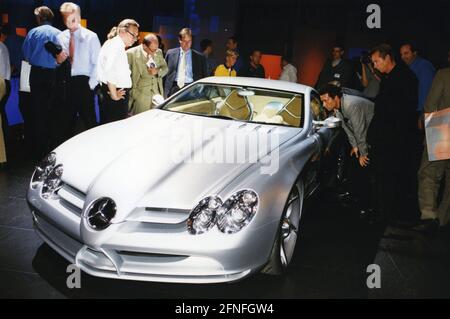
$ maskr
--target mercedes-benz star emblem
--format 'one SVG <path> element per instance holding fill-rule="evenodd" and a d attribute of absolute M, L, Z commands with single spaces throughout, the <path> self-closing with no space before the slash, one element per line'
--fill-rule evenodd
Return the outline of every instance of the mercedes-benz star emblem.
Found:
<path fill-rule="evenodd" d="M 88 225 L 95 230 L 103 230 L 107 228 L 111 223 L 112 218 L 114 218 L 116 211 L 116 206 L 115 202 L 111 199 L 107 198 L 102 198 L 95 201 L 90 207 L 87 212 L 86 217 Z"/>

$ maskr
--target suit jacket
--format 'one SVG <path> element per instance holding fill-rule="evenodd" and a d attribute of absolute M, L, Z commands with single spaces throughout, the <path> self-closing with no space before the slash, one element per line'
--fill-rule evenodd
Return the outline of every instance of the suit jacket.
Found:
<path fill-rule="evenodd" d="M 374 116 L 370 125 L 368 133 L 369 143 L 383 159 L 397 165 L 400 158 L 408 158 L 414 149 L 414 145 L 419 139 L 417 125 L 418 115 L 416 111 L 418 100 L 418 81 L 415 75 L 408 67 L 398 63 L 389 74 L 383 76 L 380 86 L 380 90 L 375 100 L 375 105 Z"/>
<path fill-rule="evenodd" d="M 168 73 L 165 80 L 164 97 L 167 98 L 171 90 L 176 79 L 180 52 L 180 48 L 169 49 L 166 55 L 166 60 L 168 67 Z M 204 56 L 200 53 L 192 49 L 192 62 L 193 80 L 196 81 L 205 77 L 207 77 L 207 73 L 206 60 Z"/>
<path fill-rule="evenodd" d="M 161 50 L 156 51 L 153 59 L 158 69 L 158 74 L 154 76 L 148 73 L 146 64 L 148 60 L 142 48 L 142 44 L 131 49 L 127 50 L 128 61 L 130 66 L 132 82 L 132 87 L 130 92 L 129 107 L 133 114 L 137 114 L 148 110 L 151 108 L 153 95 L 158 94 L 163 95 L 163 84 L 162 79 L 167 73 L 168 69 Z"/>
<path fill-rule="evenodd" d="M 352 147 L 358 147 L 361 155 L 366 156 L 368 155 L 367 131 L 374 114 L 374 103 L 369 100 L 362 97 L 344 94 L 341 100 L 341 106 L 340 110 L 335 112 L 337 117 L 343 121 L 342 126 L 348 138 L 349 142 Z"/>

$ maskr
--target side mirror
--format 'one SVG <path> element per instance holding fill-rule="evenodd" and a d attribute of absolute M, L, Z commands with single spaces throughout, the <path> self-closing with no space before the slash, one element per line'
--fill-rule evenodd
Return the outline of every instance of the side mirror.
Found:
<path fill-rule="evenodd" d="M 314 126 L 319 127 L 324 127 L 332 129 L 341 127 L 342 125 L 342 120 L 336 117 L 333 116 L 328 118 L 323 121 L 313 121 Z"/>

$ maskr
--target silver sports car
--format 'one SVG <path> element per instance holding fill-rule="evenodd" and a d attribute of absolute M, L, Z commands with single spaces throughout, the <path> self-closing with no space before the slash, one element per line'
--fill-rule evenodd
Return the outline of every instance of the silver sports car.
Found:
<path fill-rule="evenodd" d="M 165 282 L 208 283 L 237 281 L 258 271 L 281 275 L 290 263 L 298 237 L 301 233 L 301 219 L 304 200 L 319 187 L 324 150 L 341 121 L 332 117 L 326 118 L 318 95 L 311 87 L 280 81 L 244 78 L 211 77 L 192 83 L 154 109 L 124 120 L 98 127 L 80 134 L 58 147 L 37 166 L 30 183 L 27 199 L 33 215 L 35 228 L 40 237 L 62 256 L 88 274 L 109 278 Z"/>

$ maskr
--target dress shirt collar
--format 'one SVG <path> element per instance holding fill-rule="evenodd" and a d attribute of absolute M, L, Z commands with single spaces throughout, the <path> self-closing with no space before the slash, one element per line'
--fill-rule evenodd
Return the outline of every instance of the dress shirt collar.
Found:
<path fill-rule="evenodd" d="M 73 34 L 78 37 L 79 36 L 81 35 L 81 25 L 78 25 L 77 29 L 76 30 L 72 32 L 73 31 L 69 30 L 69 34 Z"/>
<path fill-rule="evenodd" d="M 334 67 L 335 67 L 341 63 L 342 59 L 337 59 L 339 60 L 333 60 L 331 64 L 333 68 Z"/>
<path fill-rule="evenodd" d="M 144 44 L 141 44 L 141 51 L 144 57 L 147 59 L 149 58 L 149 54 L 145 51 L 144 46 Z"/>
<path fill-rule="evenodd" d="M 419 65 L 422 61 L 423 59 L 421 57 L 417 56 L 416 57 L 409 66 L 410 68 L 414 69 L 414 68 L 419 66 Z"/>
<path fill-rule="evenodd" d="M 123 47 L 126 48 L 126 44 L 125 43 L 120 36 L 121 35 L 119 35 L 115 36 L 112 40 L 112 41 L 119 42 L 120 42 Z"/>
<path fill-rule="evenodd" d="M 185 54 L 186 55 L 190 54 L 192 50 L 193 49 L 189 49 L 188 51 L 184 51 L 180 46 L 180 56 L 183 51 Z"/>
<path fill-rule="evenodd" d="M 293 66 L 289 63 L 287 64 L 283 67 L 283 70 L 288 70 L 292 68 Z"/>

